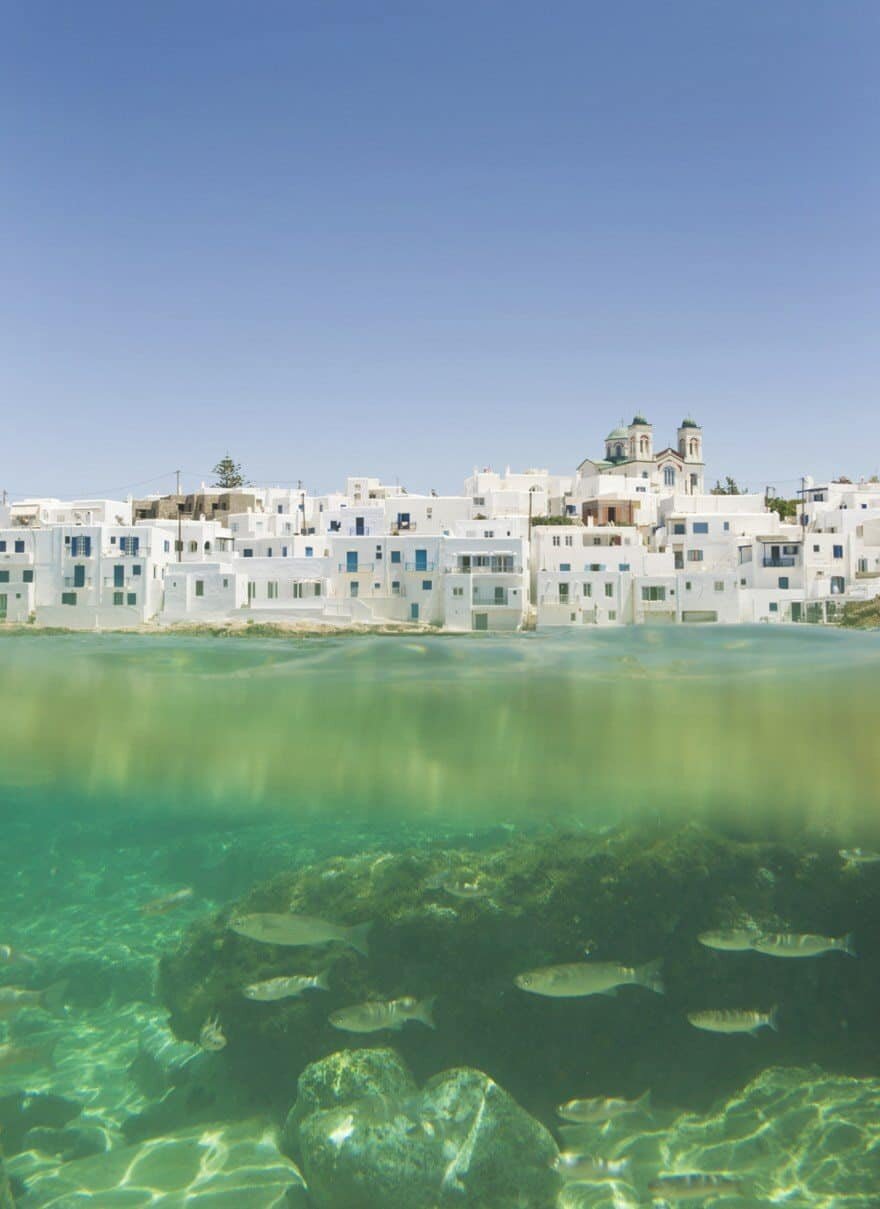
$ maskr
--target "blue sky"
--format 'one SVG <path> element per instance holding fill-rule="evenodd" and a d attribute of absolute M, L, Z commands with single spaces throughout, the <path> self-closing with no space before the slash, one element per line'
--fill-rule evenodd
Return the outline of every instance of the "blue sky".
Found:
<path fill-rule="evenodd" d="M 698 0 L 520 3 L 515 0 L 239 3 L 11 0 L 4 8 L 0 61 L 0 484 L 14 493 L 119 493 L 168 487 L 176 467 L 194 484 L 229 447 L 253 479 L 333 489 L 347 473 L 372 473 L 417 489 L 457 490 L 473 465 L 574 467 L 621 417 L 643 409 L 665 445 L 688 410 L 704 424 L 710 473 L 789 491 L 801 473 L 863 475 L 880 471 L 878 185 L 880 5 L 856 0 Z"/>

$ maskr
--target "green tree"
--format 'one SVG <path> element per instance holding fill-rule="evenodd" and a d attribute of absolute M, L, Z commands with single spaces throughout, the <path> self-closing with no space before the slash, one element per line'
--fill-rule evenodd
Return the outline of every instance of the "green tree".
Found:
<path fill-rule="evenodd" d="M 792 520 L 797 518 L 799 511 L 799 499 L 786 499 L 781 497 L 771 496 L 765 501 L 768 509 L 777 513 L 782 521 Z"/>
<path fill-rule="evenodd" d="M 241 469 L 241 465 L 235 462 L 228 453 L 212 468 L 216 479 L 213 486 L 225 489 L 231 489 L 245 486 L 245 479 Z"/>
<path fill-rule="evenodd" d="M 723 485 L 720 481 L 716 481 L 715 487 L 711 489 L 711 494 L 716 495 L 740 495 L 744 493 L 737 483 L 734 478 L 726 475 Z"/>

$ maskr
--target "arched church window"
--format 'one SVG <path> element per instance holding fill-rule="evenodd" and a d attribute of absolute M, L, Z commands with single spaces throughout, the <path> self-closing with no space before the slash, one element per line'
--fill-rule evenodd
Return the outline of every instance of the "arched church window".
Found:
<path fill-rule="evenodd" d="M 674 467 L 667 465 L 664 469 L 664 485 L 669 486 L 675 486 L 675 472 Z"/>

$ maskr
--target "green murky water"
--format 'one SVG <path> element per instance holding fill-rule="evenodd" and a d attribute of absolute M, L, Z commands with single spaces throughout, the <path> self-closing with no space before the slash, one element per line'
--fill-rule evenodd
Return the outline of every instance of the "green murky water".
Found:
<path fill-rule="evenodd" d="M 880 1052 L 875 1021 L 880 991 L 880 864 L 847 865 L 839 849 L 880 849 L 880 636 L 807 629 L 636 630 L 495 638 L 337 638 L 285 641 L 30 635 L 0 639 L 0 809 L 6 842 L 0 855 L 0 940 L 23 954 L 0 969 L 4 986 L 63 987 L 61 1012 L 32 1007 L 6 1014 L 2 1042 L 27 1060 L 0 1062 L 0 1125 L 15 1193 L 26 1209 L 94 1204 L 314 1205 L 314 1209 L 373 1209 L 339 1172 L 335 1192 L 313 1155 L 311 1201 L 275 1140 L 303 1063 L 349 1047 L 392 1045 L 421 1082 L 457 1064 L 483 1070 L 559 1140 L 553 1104 L 569 1097 L 654 1095 L 653 1111 L 600 1122 L 578 1142 L 593 1158 L 626 1166 L 563 1185 L 529 1184 L 527 1143 L 497 1161 L 523 1166 L 517 1201 L 479 1181 L 476 1162 L 454 1130 L 407 1108 L 351 1128 L 332 1154 L 370 1170 L 394 1129 L 434 1132 L 447 1180 L 430 1193 L 385 1193 L 389 1208 L 649 1205 L 677 1188 L 650 1189 L 661 1174 L 719 1173 L 732 1181 L 719 1205 L 871 1206 L 880 1203 Z M 226 911 L 255 893 L 249 909 L 287 909 L 290 894 L 313 914 L 377 918 L 370 959 L 344 952 L 330 970 L 333 991 L 280 1005 L 245 1004 L 236 978 L 315 968 L 321 953 L 229 947 Z M 523 967 L 582 959 L 577 945 L 625 963 L 664 958 L 668 994 L 556 1001 L 520 994 L 509 975 Z M 859 958 L 835 954 L 803 961 L 710 952 L 695 941 L 699 918 L 721 926 L 748 916 L 764 930 L 856 934 Z M 366 1036 L 333 1031 L 325 1018 L 356 992 L 366 998 L 428 992 L 437 995 L 437 1034 L 418 1026 Z M 687 1026 L 690 1008 L 768 1007 L 781 999 L 780 1035 L 710 1037 Z M 228 1036 L 224 1050 L 209 1054 L 195 1044 L 204 1014 L 218 1014 Z M 142 906 L 185 886 L 194 892 L 168 913 L 143 913 Z M 473 902 L 447 891 L 448 882 L 479 886 Z"/>

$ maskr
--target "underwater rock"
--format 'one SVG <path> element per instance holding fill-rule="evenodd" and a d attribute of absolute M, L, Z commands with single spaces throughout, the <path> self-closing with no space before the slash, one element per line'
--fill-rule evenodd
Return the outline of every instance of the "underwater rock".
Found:
<path fill-rule="evenodd" d="M 114 1148 L 107 1153 L 66 1163 L 25 1178 L 26 1193 L 17 1202 L 21 1209 L 46 1209 L 89 1202 L 107 1209 L 149 1205 L 188 1206 L 197 1209 L 202 1202 L 213 1209 L 303 1209 L 308 1204 L 301 1176 L 296 1166 L 279 1151 L 273 1134 L 262 1121 L 252 1120 L 231 1125 L 220 1124 L 180 1132 L 136 1146 Z"/>
<path fill-rule="evenodd" d="M 104 1129 L 96 1125 L 75 1125 L 62 1128 L 41 1126 L 30 1129 L 23 1139 L 23 1149 L 42 1151 L 43 1154 L 56 1156 L 65 1162 L 105 1152 L 109 1145 L 108 1135 Z"/>
<path fill-rule="evenodd" d="M 548 1132 L 485 1073 L 469 1069 L 452 1070 L 432 1078 L 421 1093 L 394 1050 L 341 1051 L 307 1068 L 300 1077 L 298 1098 L 285 1127 L 284 1148 L 299 1154 L 315 1209 L 432 1209 L 442 1205 L 466 1204 L 472 1209 L 550 1209 L 558 1184 L 549 1163 L 558 1150 Z"/>
<path fill-rule="evenodd" d="M 773 1062 L 880 1073 L 876 1023 L 880 1009 L 880 948 L 869 943 L 880 931 L 880 866 L 847 871 L 834 846 L 807 836 L 785 843 L 734 839 L 693 823 L 677 829 L 644 825 L 597 834 L 549 832 L 516 838 L 496 850 L 420 848 L 336 857 L 262 882 L 240 903 L 191 925 L 180 946 L 160 959 L 159 991 L 177 1036 L 194 1042 L 205 1019 L 218 1013 L 229 1044 L 217 1059 L 268 1108 L 284 1112 L 291 1082 L 306 1066 L 339 1048 L 341 1034 L 327 1023 L 331 1011 L 370 999 L 436 996 L 436 1032 L 412 1023 L 395 1035 L 395 1045 L 420 1082 L 441 1070 L 465 1065 L 490 1072 L 527 1109 L 549 1124 L 559 1102 L 586 1095 L 637 1097 L 650 1088 L 655 1104 L 704 1109 Z M 544 965 L 580 961 L 587 947 L 593 959 L 633 965 L 662 958 L 666 996 L 624 986 L 616 997 L 553 999 L 525 994 L 513 984 L 516 974 Z M 373 920 L 369 957 L 335 945 L 312 949 L 261 944 L 229 930 L 232 913 L 293 910 L 349 926 Z M 855 929 L 859 959 L 838 954 L 798 961 L 781 961 L 756 952 L 718 952 L 698 943 L 703 930 L 740 927 L 840 935 Z M 778 1004 L 780 1034 L 765 1029 L 757 1038 L 703 1033 L 688 1024 L 687 1013 L 725 1008 L 767 1011 Z M 241 991 L 249 983 L 290 973 L 313 973 L 329 965 L 329 990 L 271 1003 L 250 1002 Z M 346 1038 L 349 1049 L 383 1039 L 381 1035 Z"/>
<path fill-rule="evenodd" d="M 3 1150 L 7 1155 L 15 1154 L 24 1148 L 26 1135 L 35 1128 L 62 1129 L 77 1118 L 82 1113 L 82 1105 L 74 1101 L 61 1096 L 47 1093 L 27 1093 L 22 1091 L 0 1097 L 0 1138 Z"/>

